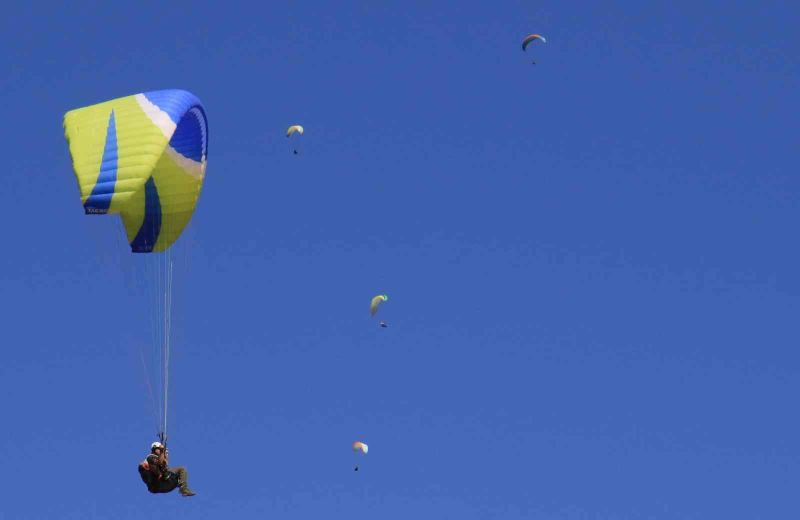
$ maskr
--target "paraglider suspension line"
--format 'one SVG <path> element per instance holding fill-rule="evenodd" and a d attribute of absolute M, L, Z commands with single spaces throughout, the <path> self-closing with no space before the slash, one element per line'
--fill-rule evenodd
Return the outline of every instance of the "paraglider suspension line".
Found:
<path fill-rule="evenodd" d="M 171 329 L 172 293 L 173 271 L 173 263 L 171 257 L 171 252 L 168 248 L 165 255 L 165 262 L 164 266 L 165 270 L 164 299 L 164 322 L 163 355 L 163 387 L 164 391 L 163 402 L 163 418 L 161 427 L 161 431 L 166 437 L 167 429 L 168 406 L 169 388 L 169 373 Z"/>

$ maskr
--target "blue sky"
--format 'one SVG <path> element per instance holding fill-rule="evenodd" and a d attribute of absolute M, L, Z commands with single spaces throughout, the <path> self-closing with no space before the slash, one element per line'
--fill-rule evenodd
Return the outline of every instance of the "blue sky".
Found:
<path fill-rule="evenodd" d="M 641 2 L 628 0 L 602 3 L 528 2 L 169 2 L 6 6 L 0 24 L 0 89 L 5 121 L 0 147 L 5 171 L 0 203 L 4 246 L 0 261 L 0 302 L 3 312 L 3 359 L 0 365 L 0 461 L 0 519 L 133 519 L 149 513 L 176 519 L 435 518 L 481 519 L 796 518 L 800 427 L 798 416 L 798 216 L 798 5 L 776 1 Z M 205 103 L 210 125 L 209 167 L 191 232 L 191 266 L 177 286 L 170 428 L 173 463 L 188 466 L 197 498 L 148 495 L 134 470 L 154 436 L 138 353 L 150 326 L 137 318 L 148 301 L 125 281 L 125 247 L 112 225 L 83 215 L 61 126 L 64 111 L 111 98 L 161 88 L 188 88 Z M 282 132 L 293 122 L 306 126 L 302 156 L 292 156 Z M 386 291 L 385 331 L 367 318 L 369 298 Z M 533 49 L 538 65 L 519 49 L 521 38 L 532 31 L 547 35 L 548 44 Z M 358 437 L 371 445 L 358 474 L 348 445 Z"/>

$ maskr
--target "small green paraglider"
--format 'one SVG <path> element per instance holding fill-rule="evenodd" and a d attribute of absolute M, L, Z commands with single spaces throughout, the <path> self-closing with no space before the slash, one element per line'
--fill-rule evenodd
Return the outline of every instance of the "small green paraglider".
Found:
<path fill-rule="evenodd" d="M 373 318 L 377 312 L 379 307 L 383 302 L 388 301 L 388 295 L 384 294 L 380 294 L 372 298 L 370 306 L 370 314 Z M 388 328 L 388 325 L 386 321 L 381 320 L 378 325 L 382 328 Z"/>
<path fill-rule="evenodd" d="M 388 295 L 384 294 L 380 294 L 372 298 L 370 306 L 370 315 L 373 316 L 377 313 L 380 304 L 388 300 Z"/>

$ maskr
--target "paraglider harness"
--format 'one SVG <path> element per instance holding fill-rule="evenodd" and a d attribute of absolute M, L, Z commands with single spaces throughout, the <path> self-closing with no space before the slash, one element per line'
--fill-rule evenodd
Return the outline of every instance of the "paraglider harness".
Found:
<path fill-rule="evenodd" d="M 168 493 L 179 487 L 181 483 L 177 474 L 169 471 L 166 466 L 162 470 L 159 466 L 158 475 L 156 478 L 156 473 L 151 470 L 143 473 L 140 470 L 140 475 L 142 479 L 147 486 L 148 491 L 152 493 Z M 159 432 L 158 438 L 163 447 L 165 459 L 167 452 L 167 440 L 165 432 Z"/>

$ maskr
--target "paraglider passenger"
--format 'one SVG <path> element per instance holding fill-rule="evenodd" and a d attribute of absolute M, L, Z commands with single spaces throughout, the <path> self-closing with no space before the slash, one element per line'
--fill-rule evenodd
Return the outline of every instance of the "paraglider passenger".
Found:
<path fill-rule="evenodd" d="M 146 485 L 149 492 L 154 493 L 168 493 L 179 487 L 181 496 L 194 496 L 195 494 L 188 486 L 188 471 L 183 467 L 176 467 L 170 468 L 168 465 L 168 453 L 163 444 L 159 442 L 154 442 L 151 446 L 151 453 L 139 464 L 138 469 L 141 478 Z"/>

